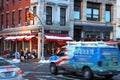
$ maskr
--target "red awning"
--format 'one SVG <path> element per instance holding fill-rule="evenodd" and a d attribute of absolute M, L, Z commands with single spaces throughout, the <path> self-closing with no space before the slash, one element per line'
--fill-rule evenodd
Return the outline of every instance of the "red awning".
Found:
<path fill-rule="evenodd" d="M 19 41 L 24 39 L 25 38 L 29 36 L 26 35 L 22 36 L 18 35 L 20 36 L 9 36 L 4 39 L 7 40 L 19 40 Z"/>
<path fill-rule="evenodd" d="M 65 41 L 63 40 L 67 41 L 74 40 L 67 34 L 45 34 L 45 38 L 48 40 L 54 40 L 61 41 Z"/>
<path fill-rule="evenodd" d="M 27 36 L 26 35 L 25 40 L 29 40 L 33 38 L 34 37 L 36 36 L 34 35 L 28 35 L 30 36 Z"/>
<path fill-rule="evenodd" d="M 16 40 L 22 40 L 27 36 L 15 36 Z"/>
<path fill-rule="evenodd" d="M 13 36 L 9 36 L 4 39 L 6 40 L 13 40 L 17 39 Z"/>
<path fill-rule="evenodd" d="M 106 44 L 117 44 L 119 42 L 111 41 L 105 41 Z"/>

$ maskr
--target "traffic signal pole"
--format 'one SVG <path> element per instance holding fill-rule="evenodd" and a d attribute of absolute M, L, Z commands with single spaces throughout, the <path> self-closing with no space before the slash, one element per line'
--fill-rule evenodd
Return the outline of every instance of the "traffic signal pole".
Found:
<path fill-rule="evenodd" d="M 38 50 L 38 58 L 40 58 L 40 61 L 44 61 L 46 59 L 44 58 L 44 26 L 39 16 L 33 13 L 35 17 L 37 17 L 40 23 L 41 23 L 41 27 L 39 29 L 38 36 L 43 39 L 38 39 L 38 48 L 39 50 Z M 41 44 L 41 49 L 40 49 L 40 44 Z M 33 12 L 32 10 L 29 10 Z M 42 50 L 40 51 L 40 50 Z M 42 43 L 42 44 L 41 44 Z"/>

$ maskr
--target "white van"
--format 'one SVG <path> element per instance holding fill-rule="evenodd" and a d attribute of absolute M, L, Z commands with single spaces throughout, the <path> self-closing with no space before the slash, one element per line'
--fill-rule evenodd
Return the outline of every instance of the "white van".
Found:
<path fill-rule="evenodd" d="M 57 74 L 60 69 L 64 70 L 68 70 L 72 72 L 78 72 L 82 73 L 84 77 L 88 80 L 92 80 L 94 76 L 94 74 L 100 75 L 101 76 L 105 76 L 108 80 L 108 78 L 112 78 L 115 75 L 120 74 L 120 52 L 118 48 L 114 46 L 110 46 L 106 44 L 103 42 L 68 42 L 66 46 L 63 46 L 60 52 L 56 55 L 50 57 L 50 70 L 52 74 Z"/>

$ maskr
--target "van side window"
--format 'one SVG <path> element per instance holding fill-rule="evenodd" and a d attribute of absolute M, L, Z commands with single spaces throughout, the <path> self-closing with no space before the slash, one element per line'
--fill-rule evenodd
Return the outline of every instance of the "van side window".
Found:
<path fill-rule="evenodd" d="M 63 56 L 65 52 L 64 53 L 65 49 L 66 48 L 62 48 L 58 54 L 56 55 L 59 56 Z"/>

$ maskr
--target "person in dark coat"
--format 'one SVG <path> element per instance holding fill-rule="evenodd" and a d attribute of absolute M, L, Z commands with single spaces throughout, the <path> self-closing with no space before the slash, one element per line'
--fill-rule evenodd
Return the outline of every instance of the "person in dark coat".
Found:
<path fill-rule="evenodd" d="M 23 62 L 24 60 L 24 52 L 22 48 L 20 51 L 20 61 Z"/>
<path fill-rule="evenodd" d="M 30 52 L 28 48 L 26 48 L 25 53 L 25 62 L 29 62 Z"/>

